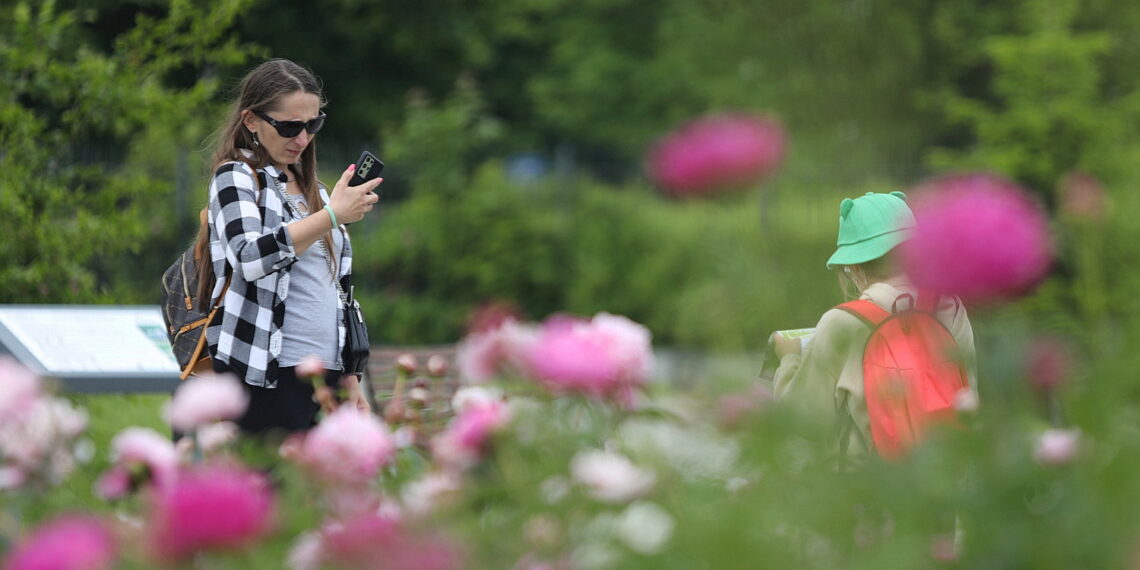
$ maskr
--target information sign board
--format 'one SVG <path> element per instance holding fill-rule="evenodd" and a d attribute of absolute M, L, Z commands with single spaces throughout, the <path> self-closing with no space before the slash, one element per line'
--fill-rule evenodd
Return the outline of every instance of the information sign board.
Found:
<path fill-rule="evenodd" d="M 179 367 L 171 352 L 159 306 L 41 305 L 0 305 L 0 353 L 9 353 L 38 374 L 59 379 L 65 390 L 79 392 L 171 392 L 178 384 Z"/>

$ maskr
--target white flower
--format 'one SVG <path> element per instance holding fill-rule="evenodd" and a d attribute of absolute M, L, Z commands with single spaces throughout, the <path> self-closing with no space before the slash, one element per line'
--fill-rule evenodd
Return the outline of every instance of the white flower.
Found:
<path fill-rule="evenodd" d="M 737 475 L 737 464 L 741 451 L 737 442 L 714 433 L 662 420 L 633 419 L 624 422 L 618 431 L 618 436 L 624 447 L 633 450 L 638 457 L 653 457 L 660 458 L 689 481 L 704 480 L 727 480 Z"/>
<path fill-rule="evenodd" d="M 640 501 L 632 504 L 624 511 L 618 522 L 617 535 L 630 549 L 643 554 L 655 554 L 660 552 L 672 535 L 675 525 L 673 517 L 663 508 L 652 502 Z"/>
<path fill-rule="evenodd" d="M 619 503 L 628 501 L 646 494 L 654 485 L 657 476 L 651 471 L 639 468 L 623 455 L 613 452 L 593 450 L 580 452 L 571 461 L 571 475 L 575 481 L 586 486 L 593 497 L 601 501 Z"/>
<path fill-rule="evenodd" d="M 1039 436 L 1034 452 L 1034 459 L 1043 465 L 1054 466 L 1068 464 L 1075 456 L 1079 447 L 1081 434 L 1078 429 L 1048 429 Z"/>
<path fill-rule="evenodd" d="M 977 412 L 979 404 L 978 394 L 972 389 L 967 387 L 960 390 L 955 394 L 954 401 L 954 407 L 959 413 L 968 414 L 973 414 Z"/>
<path fill-rule="evenodd" d="M 474 405 L 495 403 L 503 401 L 503 394 L 500 389 L 481 386 L 464 386 L 457 389 L 451 400 L 452 411 L 457 414 Z"/>
<path fill-rule="evenodd" d="M 401 493 L 401 500 L 408 513 L 413 516 L 424 516 L 430 513 L 445 498 L 457 494 L 461 487 L 461 479 L 450 471 L 428 473 L 422 478 L 411 482 L 404 486 Z"/>
<path fill-rule="evenodd" d="M 290 570 L 318 570 L 322 567 L 324 556 L 324 548 L 320 533 L 311 531 L 300 534 L 293 544 L 287 556 L 287 565 Z"/>

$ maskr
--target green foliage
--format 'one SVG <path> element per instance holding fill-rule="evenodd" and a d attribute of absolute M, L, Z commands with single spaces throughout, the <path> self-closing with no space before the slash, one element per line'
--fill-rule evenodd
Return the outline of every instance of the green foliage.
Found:
<path fill-rule="evenodd" d="M 1108 74 L 1109 54 L 1127 38 L 1109 29 L 1090 32 L 1079 24 L 1079 3 L 1026 1 L 1010 14 L 1023 16 L 994 33 L 980 37 L 979 65 L 991 68 L 990 78 L 982 90 L 968 90 L 964 85 L 945 93 L 940 102 L 950 126 L 962 126 L 972 139 L 968 145 L 937 150 L 930 153 L 930 162 L 935 168 L 992 169 L 1010 176 L 1047 196 L 1065 171 L 1084 170 L 1117 184 L 1136 181 L 1134 164 L 1140 158 L 1136 124 L 1140 114 L 1140 93 L 1133 79 Z M 954 42 L 963 39 L 950 35 Z"/>
<path fill-rule="evenodd" d="M 206 9 L 187 1 L 172 2 L 167 19 L 140 19 L 134 29 L 121 38 L 112 54 L 97 53 L 78 39 L 81 22 L 77 12 L 58 10 L 52 1 L 33 7 L 23 1 L 0 9 L 0 81 L 5 87 L 0 104 L 0 205 L 11 215 L 7 238 L 0 245 L 0 279 L 5 283 L 0 302 L 56 301 L 87 302 L 103 299 L 108 285 L 100 282 L 99 267 L 117 256 L 142 251 L 152 236 L 164 233 L 172 212 L 158 201 L 170 193 L 174 159 L 203 130 L 202 121 L 218 82 L 204 78 L 189 88 L 170 87 L 163 82 L 172 71 L 187 66 L 196 68 L 241 60 L 247 51 L 225 35 L 227 26 L 244 4 L 244 0 L 223 0 Z M 113 150 L 115 166 L 87 163 L 76 154 L 94 148 Z"/>

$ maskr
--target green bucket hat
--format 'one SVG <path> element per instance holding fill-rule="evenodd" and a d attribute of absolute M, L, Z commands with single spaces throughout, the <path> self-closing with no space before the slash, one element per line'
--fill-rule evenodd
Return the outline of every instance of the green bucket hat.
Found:
<path fill-rule="evenodd" d="M 837 265 L 854 265 L 870 261 L 881 257 L 907 238 L 915 223 L 913 215 L 906 203 L 906 197 L 903 192 L 896 191 L 888 193 L 869 193 L 856 199 L 844 198 L 840 205 L 839 227 L 836 252 L 827 260 L 827 268 L 831 269 Z"/>

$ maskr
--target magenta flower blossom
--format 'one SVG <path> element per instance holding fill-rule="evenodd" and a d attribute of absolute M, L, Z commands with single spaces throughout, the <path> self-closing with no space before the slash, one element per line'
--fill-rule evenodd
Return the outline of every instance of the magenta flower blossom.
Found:
<path fill-rule="evenodd" d="M 118 499 L 126 495 L 139 485 L 150 483 L 157 487 L 170 485 L 176 477 L 178 469 L 178 456 L 173 443 L 170 439 L 149 428 L 128 427 L 115 436 L 111 443 L 112 467 L 102 475 L 96 485 L 97 492 L 106 499 Z"/>
<path fill-rule="evenodd" d="M 1046 217 L 1025 191 L 1007 180 L 989 174 L 967 174 L 944 177 L 923 185 L 914 193 L 913 208 L 917 226 L 910 239 L 900 246 L 901 259 L 911 279 L 916 285 L 976 301 L 989 301 L 1018 296 L 1031 290 L 1045 277 L 1051 263 L 1052 251 Z"/>
<path fill-rule="evenodd" d="M 658 141 L 649 152 L 646 159 L 646 167 L 649 177 L 668 194 L 680 197 L 700 196 L 755 183 L 773 172 L 783 160 L 786 136 L 782 127 L 773 119 L 739 114 L 727 114 L 701 118 L 687 123 Z"/>
<path fill-rule="evenodd" d="M 158 490 L 154 496 L 149 523 L 151 548 L 161 559 L 182 560 L 200 551 L 220 549 L 240 549 L 253 545 L 271 530 L 274 507 L 274 498 L 267 482 L 262 475 L 233 466 L 213 465 L 182 473 L 174 484 Z"/>
<path fill-rule="evenodd" d="M 333 485 L 365 485 L 374 479 L 381 468 L 391 462 L 395 455 L 396 444 L 387 427 L 374 415 L 360 412 L 351 407 L 342 406 L 325 418 L 305 436 L 298 461 L 318 479 Z"/>
<path fill-rule="evenodd" d="M 248 395 L 238 379 L 230 374 L 215 375 L 209 374 L 189 378 L 179 386 L 166 410 L 166 419 L 176 429 L 187 432 L 212 422 L 237 419 L 244 413 L 248 404 Z"/>
<path fill-rule="evenodd" d="M 632 405 L 636 389 L 648 381 L 653 365 L 651 338 L 648 329 L 626 318 L 599 312 L 590 322 L 578 319 L 554 318 L 544 323 L 536 336 L 524 345 L 522 359 L 527 373 L 555 393 L 577 393 L 598 399 L 608 399 L 623 405 Z"/>
<path fill-rule="evenodd" d="M 492 435 L 507 424 L 510 418 L 509 409 L 503 401 L 488 401 L 470 404 L 456 415 L 447 429 L 435 436 L 432 441 L 432 452 L 436 460 L 445 467 L 465 469 L 473 465 L 486 453 Z"/>
<path fill-rule="evenodd" d="M 117 545 L 111 532 L 98 518 L 82 515 L 63 515 L 39 527 L 19 542 L 9 554 L 3 565 L 4 570 L 102 570 L 111 568 L 117 556 Z"/>
<path fill-rule="evenodd" d="M 356 516 L 323 525 L 320 534 L 320 543 L 318 547 L 309 546 L 311 557 L 314 551 L 326 562 L 337 568 L 349 570 L 441 570 L 459 569 L 463 567 L 461 554 L 455 546 L 441 537 L 435 535 L 414 533 L 397 519 L 372 513 Z"/>

